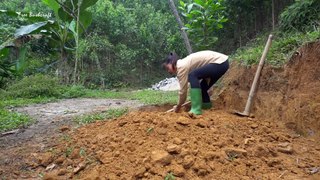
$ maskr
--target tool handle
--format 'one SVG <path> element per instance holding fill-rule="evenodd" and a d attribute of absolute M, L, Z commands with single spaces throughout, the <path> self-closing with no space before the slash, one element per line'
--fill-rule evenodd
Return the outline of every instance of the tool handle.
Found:
<path fill-rule="evenodd" d="M 257 83 L 259 79 L 262 68 L 268 52 L 271 45 L 273 35 L 271 33 L 268 38 L 268 40 L 266 44 L 261 58 L 259 63 L 258 68 L 255 75 L 250 91 L 249 95 L 244 112 L 242 113 L 246 114 L 249 114 L 253 98 L 255 94 L 257 86 Z"/>
<path fill-rule="evenodd" d="M 187 101 L 189 102 L 185 102 L 185 103 L 180 106 L 183 107 L 187 105 L 191 104 L 191 101 Z M 171 109 L 165 112 L 173 112 L 174 110 L 174 108 Z"/>

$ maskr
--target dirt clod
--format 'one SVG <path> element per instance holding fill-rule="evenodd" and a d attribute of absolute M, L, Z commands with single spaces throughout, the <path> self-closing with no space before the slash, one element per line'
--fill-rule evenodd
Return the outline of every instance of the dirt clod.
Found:
<path fill-rule="evenodd" d="M 161 150 L 157 150 L 152 152 L 151 153 L 151 159 L 153 163 L 159 163 L 163 165 L 167 165 L 171 163 L 172 157 L 167 151 Z"/>

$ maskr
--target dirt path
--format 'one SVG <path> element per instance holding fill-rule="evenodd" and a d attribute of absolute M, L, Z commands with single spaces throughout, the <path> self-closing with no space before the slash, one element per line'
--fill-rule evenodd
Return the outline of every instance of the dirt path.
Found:
<path fill-rule="evenodd" d="M 122 100 L 110 99 L 69 99 L 51 103 L 31 105 L 30 106 L 17 108 L 15 110 L 19 112 L 24 113 L 29 115 L 37 121 L 35 123 L 27 128 L 21 129 L 18 133 L 10 135 L 5 136 L 0 138 L 0 147 L 16 146 L 22 143 L 26 143 L 28 141 L 32 141 L 41 142 L 49 136 L 50 137 L 58 132 L 59 132 L 59 127 L 73 125 L 75 125 L 73 121 L 72 122 L 72 117 L 85 114 L 97 112 L 103 112 L 113 108 L 126 108 L 124 107 L 132 108 L 142 107 L 142 104 L 135 101 Z"/>
<path fill-rule="evenodd" d="M 50 144 L 54 143 L 56 139 L 62 136 L 64 130 L 69 130 L 76 125 L 71 119 L 75 116 L 97 112 L 103 112 L 113 108 L 124 108 L 126 107 L 130 109 L 138 108 L 142 106 L 142 104 L 136 101 L 109 99 L 86 99 L 69 99 L 51 103 L 30 105 L 25 107 L 20 107 L 15 109 L 16 111 L 30 115 L 36 122 L 32 125 L 26 128 L 21 129 L 16 133 L 0 137 L 0 178 L 1 176 L 1 167 L 11 163 L 15 163 L 20 164 L 22 159 L 21 158 L 24 153 L 32 152 L 36 152 L 50 146 Z"/>

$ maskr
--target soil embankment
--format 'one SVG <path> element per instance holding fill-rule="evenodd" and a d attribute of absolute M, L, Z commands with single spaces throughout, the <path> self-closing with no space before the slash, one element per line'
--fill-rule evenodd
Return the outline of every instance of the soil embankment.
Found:
<path fill-rule="evenodd" d="M 258 90 L 256 94 L 252 111 L 256 117 L 264 119 L 271 119 L 275 121 L 280 121 L 285 123 L 287 127 L 294 130 L 301 135 L 308 135 L 319 134 L 320 126 L 320 51 L 320 41 L 307 44 L 297 50 L 291 58 L 286 66 L 279 68 L 272 68 L 267 66 L 263 69 L 259 84 Z M 230 70 L 224 81 L 225 86 L 220 92 L 219 97 L 217 97 L 218 107 L 223 109 L 232 110 L 236 109 L 240 111 L 244 110 L 245 105 L 254 75 L 256 68 L 246 68 L 234 65 Z"/>

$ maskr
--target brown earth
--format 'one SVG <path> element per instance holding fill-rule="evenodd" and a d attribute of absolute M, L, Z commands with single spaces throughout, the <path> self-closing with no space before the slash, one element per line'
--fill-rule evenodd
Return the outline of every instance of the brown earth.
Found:
<path fill-rule="evenodd" d="M 287 127 L 294 130 L 301 135 L 311 135 L 315 134 L 319 135 L 320 125 L 320 41 L 309 43 L 297 50 L 295 54 L 291 58 L 285 67 L 277 68 L 265 67 L 262 72 L 258 89 L 252 111 L 256 117 L 263 119 L 271 119 L 276 121 L 280 121 L 285 123 Z M 230 111 L 234 110 L 243 111 L 253 79 L 255 74 L 256 68 L 245 68 L 234 65 L 230 70 L 224 81 L 225 85 L 217 98 L 217 107 Z"/>
<path fill-rule="evenodd" d="M 244 107 L 256 68 L 245 68 L 234 63 L 222 82 L 223 88 L 215 90 L 214 100 L 215 108 L 204 111 L 203 115 L 191 119 L 186 113 L 163 113 L 166 108 L 145 108 L 139 111 L 135 111 L 114 120 L 94 123 L 76 129 L 66 128 L 63 135 L 59 138 L 52 139 L 43 149 L 34 148 L 30 145 L 15 149 L 11 153 L 19 154 L 20 159 L 15 159 L 21 163 L 4 166 L 0 164 L 0 175 L 13 179 L 37 179 L 43 176 L 43 179 L 164 179 L 173 176 L 177 179 L 299 179 L 320 179 L 320 146 L 319 142 L 320 118 L 320 72 L 318 68 L 320 64 L 320 42 L 314 42 L 300 48 L 285 67 L 276 69 L 266 66 L 263 71 L 255 101 L 252 110 L 255 118 L 249 118 L 239 117 L 230 112 L 235 110 L 242 111 Z"/>

